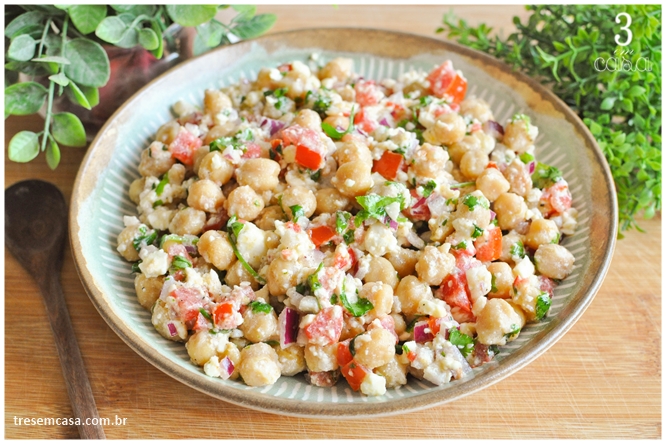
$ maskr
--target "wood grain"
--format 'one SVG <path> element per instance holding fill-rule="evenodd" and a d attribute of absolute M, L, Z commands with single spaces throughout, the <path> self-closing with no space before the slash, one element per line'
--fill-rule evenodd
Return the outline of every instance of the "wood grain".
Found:
<path fill-rule="evenodd" d="M 646 233 L 632 232 L 618 243 L 609 274 L 593 303 L 576 325 L 549 351 L 521 371 L 487 389 L 447 405 L 401 416 L 352 421 L 337 421 L 291 418 L 257 412 L 219 401 L 180 384 L 147 363 L 126 346 L 102 320 L 90 302 L 78 278 L 70 252 L 66 251 L 61 281 L 101 417 L 127 418 L 126 425 L 104 427 L 108 438 L 284 438 L 546 438 L 661 438 L 661 219 L 643 222 Z M 14 417 L 73 417 L 38 287 L 7 251 L 5 257 L 5 438 L 77 438 L 75 426 L 14 426 Z M 508 33 L 512 30 L 511 16 L 525 13 L 522 7 L 472 7 L 444 6 L 394 7 L 262 6 L 259 10 L 277 12 L 279 19 L 274 31 L 318 26 L 361 26 L 408 31 L 432 36 L 444 13 L 452 8 L 471 23 L 485 22 Z M 56 183 L 68 200 L 84 150 L 64 149 L 62 166 L 52 173 L 42 158 L 24 166 L 5 160 L 5 186 L 27 178 L 41 178 Z M 5 144 L 19 129 L 40 129 L 42 120 L 29 117 L 6 120 Z"/>

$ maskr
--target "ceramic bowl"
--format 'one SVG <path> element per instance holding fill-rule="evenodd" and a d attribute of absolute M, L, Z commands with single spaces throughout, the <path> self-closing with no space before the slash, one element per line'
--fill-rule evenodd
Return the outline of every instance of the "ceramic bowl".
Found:
<path fill-rule="evenodd" d="M 280 414 L 315 417 L 353 417 L 402 413 L 449 402 L 489 386 L 528 364 L 554 344 L 579 319 L 594 297 L 610 264 L 617 227 L 617 207 L 613 182 L 606 162 L 594 139 L 582 122 L 566 105 L 534 80 L 519 74 L 491 57 L 445 41 L 396 32 L 362 29 L 329 28 L 295 31 L 272 35 L 222 48 L 186 62 L 166 73 L 138 92 L 117 111 L 101 130 L 89 149 L 77 177 L 72 199 L 70 222 L 70 237 L 78 272 L 93 303 L 104 320 L 134 350 L 149 362 L 177 380 L 207 394 L 242 406 Z M 495 361 L 476 369 L 469 377 L 441 386 L 411 378 L 408 384 L 398 389 L 390 389 L 381 397 L 367 397 L 351 390 L 344 380 L 331 389 L 309 386 L 301 376 L 281 378 L 272 386 L 253 388 L 236 381 L 209 378 L 201 369 L 190 362 L 184 346 L 164 339 L 151 327 L 150 314 L 137 303 L 130 267 L 116 252 L 116 237 L 123 227 L 122 216 L 136 214 L 135 206 L 128 197 L 128 185 L 139 176 L 137 169 L 140 153 L 150 142 L 157 129 L 171 118 L 170 105 L 181 99 L 197 104 L 202 104 L 204 88 L 219 88 L 237 81 L 241 77 L 254 78 L 261 67 L 272 66 L 295 59 L 306 61 L 314 55 L 321 64 L 337 56 L 352 57 L 357 72 L 367 78 L 376 79 L 395 77 L 411 68 L 429 69 L 447 59 L 452 59 L 455 67 L 463 71 L 469 82 L 468 96 L 477 95 L 490 104 L 496 119 L 503 123 L 516 112 L 527 113 L 540 130 L 536 145 L 538 159 L 559 168 L 570 185 L 574 206 L 579 212 L 579 225 L 574 235 L 566 237 L 563 243 L 576 257 L 574 271 L 556 288 L 550 313 L 543 321 L 526 326 L 517 340 L 502 348 Z"/>

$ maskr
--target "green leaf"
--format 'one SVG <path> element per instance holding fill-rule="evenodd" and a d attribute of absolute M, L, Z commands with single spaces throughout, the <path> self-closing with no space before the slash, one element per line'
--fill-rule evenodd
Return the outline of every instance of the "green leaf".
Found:
<path fill-rule="evenodd" d="M 510 255 L 520 257 L 521 259 L 525 257 L 526 255 L 522 241 L 519 240 L 519 241 L 513 244 L 510 249 Z"/>
<path fill-rule="evenodd" d="M 472 351 L 474 347 L 474 340 L 469 336 L 465 334 L 460 332 L 457 328 L 449 329 L 449 342 L 460 350 L 464 357 L 467 357 Z"/>
<path fill-rule="evenodd" d="M 49 80 L 50 80 L 57 84 L 62 86 L 65 87 L 69 84 L 69 79 L 64 75 L 65 74 L 61 72 L 55 75 L 49 76 Z"/>
<path fill-rule="evenodd" d="M 71 64 L 71 63 L 67 58 L 59 56 L 43 56 L 41 57 L 32 59 L 31 61 L 33 62 L 44 63 L 54 64 L 67 65 Z"/>
<path fill-rule="evenodd" d="M 5 113 L 16 115 L 28 115 L 36 113 L 42 106 L 48 94 L 47 89 L 37 82 L 21 82 L 13 85 L 5 89 Z"/>
<path fill-rule="evenodd" d="M 162 59 L 164 46 L 163 38 L 159 37 L 158 40 L 158 47 L 150 52 L 158 59 Z M 150 22 L 151 29 L 157 34 L 155 35 L 162 36 L 162 31 L 157 20 L 152 19 Z"/>
<path fill-rule="evenodd" d="M 30 35 L 22 34 L 12 40 L 7 51 L 7 56 L 14 60 L 25 62 L 33 58 L 35 52 L 36 42 Z"/>
<path fill-rule="evenodd" d="M 272 28 L 278 18 L 273 14 L 261 14 L 254 16 L 250 21 L 239 23 L 231 30 L 233 34 L 243 39 L 249 39 L 257 37 L 265 33 Z"/>
<path fill-rule="evenodd" d="M 74 100 L 80 105 L 86 109 L 90 110 L 92 107 L 88 99 L 81 89 L 74 82 L 70 81 L 68 87 L 67 92 L 70 93 Z"/>
<path fill-rule="evenodd" d="M 236 17 L 234 17 L 233 21 L 238 22 L 249 21 L 255 16 L 256 12 L 256 5 L 232 5 L 232 8 L 239 13 Z"/>
<path fill-rule="evenodd" d="M 5 37 L 12 38 L 21 33 L 19 31 L 28 27 L 43 27 L 43 22 L 46 17 L 44 13 L 37 11 L 31 11 L 20 15 L 5 26 Z"/>
<path fill-rule="evenodd" d="M 617 98 L 615 97 L 606 97 L 602 102 L 600 106 L 601 110 L 608 110 L 612 109 L 615 102 Z"/>
<path fill-rule="evenodd" d="M 339 296 L 340 300 L 345 308 L 355 317 L 362 316 L 374 308 L 373 304 L 367 299 L 359 297 L 355 303 L 350 303 L 345 293 L 343 291 Z"/>
<path fill-rule="evenodd" d="M 47 164 L 51 170 L 55 170 L 59 164 L 61 157 L 59 148 L 57 144 L 53 138 L 49 137 L 49 144 L 46 150 L 46 158 Z"/>
<path fill-rule="evenodd" d="M 159 38 L 157 34 L 150 28 L 143 28 L 138 31 L 138 38 L 139 44 L 147 50 L 151 51 L 157 49 L 159 46 Z"/>
<path fill-rule="evenodd" d="M 273 309 L 271 305 L 270 304 L 261 302 L 261 301 L 256 300 L 249 303 L 248 306 L 252 311 L 254 313 L 270 313 Z"/>
<path fill-rule="evenodd" d="M 64 47 L 64 56 L 71 61 L 71 65 L 65 66 L 65 74 L 72 80 L 78 84 L 93 87 L 100 87 L 106 84 L 110 76 L 110 65 L 109 60 L 103 48 L 97 43 L 84 38 L 77 38 L 66 43 Z"/>
<path fill-rule="evenodd" d="M 115 44 L 121 41 L 125 32 L 128 28 L 126 24 L 117 16 L 109 16 L 102 20 L 102 21 L 95 30 L 95 35 L 102 40 L 111 44 Z"/>
<path fill-rule="evenodd" d="M 535 316 L 537 320 L 541 320 L 547 313 L 551 305 L 551 300 L 547 292 L 542 292 L 537 298 L 535 310 Z"/>
<path fill-rule="evenodd" d="M 83 93 L 89 104 L 92 107 L 96 106 L 99 102 L 99 92 L 98 88 L 91 87 L 85 86 L 81 86 L 80 89 Z"/>
<path fill-rule="evenodd" d="M 95 31 L 98 26 L 106 16 L 107 12 L 107 5 L 74 5 L 69 8 L 69 15 L 74 25 L 81 33 L 85 35 Z"/>
<path fill-rule="evenodd" d="M 426 198 L 429 197 L 437 186 L 436 182 L 433 180 L 429 180 L 423 187 L 423 191 L 422 195 Z"/>
<path fill-rule="evenodd" d="M 187 268 L 191 268 L 193 265 L 188 259 L 180 255 L 176 255 L 175 257 L 174 255 L 171 265 L 171 270 L 181 270 Z M 153 233 L 156 235 L 156 232 Z"/>
<path fill-rule="evenodd" d="M 163 192 L 165 187 L 169 182 L 168 172 L 169 171 L 165 172 L 162 178 L 156 187 L 155 190 L 157 196 L 161 196 Z"/>
<path fill-rule="evenodd" d="M 194 27 L 209 21 L 215 17 L 217 10 L 217 6 L 213 5 L 175 5 L 171 4 L 166 6 L 167 12 L 172 20 L 182 26 L 187 27 Z"/>
<path fill-rule="evenodd" d="M 636 97 L 642 95 L 646 92 L 645 88 L 638 85 L 635 85 L 629 89 L 625 94 L 629 97 Z"/>
<path fill-rule="evenodd" d="M 299 217 L 304 217 L 305 213 L 303 207 L 299 205 L 295 205 L 290 207 L 289 207 L 292 212 L 292 219 L 293 221 L 297 221 Z"/>
<path fill-rule="evenodd" d="M 8 147 L 8 155 L 9 159 L 15 162 L 26 163 L 34 159 L 39 153 L 38 135 L 31 131 L 19 131 L 11 140 Z"/>
<path fill-rule="evenodd" d="M 198 37 L 200 38 L 206 47 L 211 48 L 218 46 L 221 42 L 225 32 L 224 28 L 219 22 L 215 21 L 211 21 L 211 22 L 200 25 L 196 27 Z"/>
<path fill-rule="evenodd" d="M 75 147 L 81 147 L 86 145 L 86 137 L 85 130 L 81 122 L 77 116 L 71 113 L 64 112 L 53 115 L 53 119 L 52 134 L 56 141 L 64 145 Z"/>

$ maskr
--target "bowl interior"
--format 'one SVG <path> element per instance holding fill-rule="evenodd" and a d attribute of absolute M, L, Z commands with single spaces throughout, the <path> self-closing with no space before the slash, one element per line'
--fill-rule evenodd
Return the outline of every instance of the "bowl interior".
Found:
<path fill-rule="evenodd" d="M 569 110 L 534 83 L 513 74 L 492 59 L 441 41 L 389 32 L 352 30 L 312 30 L 276 35 L 218 50 L 183 64 L 157 79 L 130 99 L 109 121 L 91 146 L 78 177 L 72 201 L 72 239 L 77 265 L 91 298 L 104 318 L 127 343 L 154 365 L 185 383 L 214 396 L 251 407 L 288 414 L 349 416 L 361 414 L 393 413 L 451 400 L 493 383 L 529 362 L 551 345 L 573 324 L 590 302 L 605 272 L 612 249 L 615 229 L 614 194 L 603 159 L 590 136 Z M 411 378 L 408 384 L 398 389 L 389 389 L 383 397 L 367 397 L 352 391 L 343 380 L 333 389 L 309 386 L 302 377 L 282 377 L 273 386 L 250 388 L 239 382 L 208 378 L 201 369 L 190 362 L 184 346 L 164 339 L 152 327 L 149 313 L 137 303 L 130 266 L 116 251 L 116 237 L 123 227 L 122 216 L 136 214 L 135 206 L 128 197 L 129 184 L 140 175 L 137 170 L 140 152 L 149 145 L 157 129 L 171 118 L 170 107 L 180 99 L 201 106 L 205 89 L 227 86 L 243 78 L 254 79 L 260 68 L 294 60 L 321 65 L 338 55 L 353 58 L 356 72 L 369 79 L 395 78 L 411 69 L 429 70 L 446 59 L 451 59 L 455 67 L 463 71 L 470 85 L 467 95 L 481 97 L 489 103 L 497 121 L 503 124 L 515 113 L 526 113 L 540 130 L 536 145 L 537 159 L 560 169 L 571 188 L 574 207 L 579 211 L 579 225 L 574 235 L 566 237 L 563 243 L 576 257 L 574 272 L 556 288 L 549 316 L 540 322 L 528 325 L 517 340 L 502 348 L 494 363 L 477 368 L 470 377 L 439 387 Z"/>

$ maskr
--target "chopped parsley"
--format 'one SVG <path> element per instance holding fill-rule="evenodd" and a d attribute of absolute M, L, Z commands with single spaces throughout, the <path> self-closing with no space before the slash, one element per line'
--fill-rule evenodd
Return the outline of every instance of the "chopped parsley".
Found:
<path fill-rule="evenodd" d="M 400 203 L 400 210 L 404 209 L 404 199 L 402 195 L 397 197 L 383 196 L 375 194 L 370 194 L 368 195 L 356 197 L 356 199 L 363 209 L 357 213 L 353 221 L 358 228 L 365 220 L 371 217 L 381 221 L 387 216 L 386 210 L 386 206 L 396 202 Z"/>
<path fill-rule="evenodd" d="M 429 197 L 437 186 L 437 183 L 433 180 L 429 180 L 423 187 L 423 191 L 422 195 L 426 198 Z"/>
<path fill-rule="evenodd" d="M 519 334 L 521 330 L 521 327 L 515 324 L 511 324 L 510 329 L 511 327 L 511 331 L 504 335 L 507 340 Z"/>
<path fill-rule="evenodd" d="M 458 250 L 462 250 L 467 249 L 467 244 L 465 240 L 462 241 L 456 245 L 455 245 L 451 248 Z"/>
<path fill-rule="evenodd" d="M 357 317 L 362 316 L 375 307 L 373 305 L 368 299 L 359 297 L 355 303 L 350 303 L 347 298 L 346 294 L 343 291 L 339 296 L 340 301 L 341 301 L 344 308 L 348 310 L 353 316 Z"/>
<path fill-rule="evenodd" d="M 249 303 L 247 307 L 251 308 L 253 313 L 270 313 L 273 309 L 271 305 L 267 303 L 264 303 L 256 300 Z"/>
<path fill-rule="evenodd" d="M 474 347 L 474 340 L 469 336 L 465 334 L 460 332 L 457 328 L 449 329 L 449 342 L 455 346 L 460 350 L 464 357 L 466 357 L 473 351 Z"/>
<path fill-rule="evenodd" d="M 239 261 L 245 270 L 260 284 L 264 285 L 268 282 L 256 272 L 247 262 L 240 253 L 237 247 L 237 240 L 240 233 L 244 227 L 244 223 L 238 222 L 237 216 L 233 215 L 227 223 L 227 230 L 230 243 L 233 251 Z"/>
<path fill-rule="evenodd" d="M 553 244 L 559 244 L 561 237 L 561 233 L 558 232 L 556 236 L 551 242 Z"/>
<path fill-rule="evenodd" d="M 264 96 L 269 97 L 267 96 L 272 96 L 276 98 L 276 103 L 275 101 L 274 107 L 278 110 L 282 111 L 286 103 L 287 99 L 286 94 L 288 90 L 287 88 L 281 88 L 274 90 L 269 90 L 264 92 Z"/>
<path fill-rule="evenodd" d="M 467 181 L 469 182 L 464 182 L 453 184 L 452 184 L 448 187 L 452 190 L 453 190 L 466 187 L 473 186 L 475 185 L 475 181 Z"/>
<path fill-rule="evenodd" d="M 481 228 L 474 224 L 474 230 L 471 236 L 474 240 L 475 239 L 483 235 L 484 231 L 485 230 Z"/>
<path fill-rule="evenodd" d="M 203 308 L 200 308 L 199 311 L 204 317 L 206 319 L 209 321 L 214 323 L 213 319 L 211 315 L 208 311 Z"/>
<path fill-rule="evenodd" d="M 317 182 L 320 180 L 322 172 L 322 169 L 320 169 L 311 174 L 310 175 L 311 180 Z"/>
<path fill-rule="evenodd" d="M 345 211 L 336 211 L 336 224 L 335 222 L 336 230 L 337 234 L 343 234 L 347 230 L 349 226 L 349 222 L 351 218 L 351 214 Z"/>
<path fill-rule="evenodd" d="M 347 129 L 343 132 L 338 131 L 337 129 L 327 122 L 323 122 L 321 126 L 323 131 L 330 137 L 335 140 L 340 140 L 343 136 L 352 132 L 354 128 L 354 117 L 355 111 L 352 107 L 349 118 L 349 124 Z"/>
<path fill-rule="evenodd" d="M 295 205 L 290 207 L 289 207 L 292 213 L 292 219 L 293 221 L 297 221 L 300 217 L 305 217 L 305 213 L 303 207 L 299 205 Z"/>
<path fill-rule="evenodd" d="M 463 204 L 467 206 L 471 212 L 477 206 L 475 205 L 480 205 L 482 208 L 489 209 L 489 203 L 485 198 L 476 196 L 470 194 L 465 196 L 463 200 Z"/>
<path fill-rule="evenodd" d="M 314 294 L 316 290 L 320 289 L 322 286 L 319 280 L 318 275 L 321 270 L 322 270 L 323 266 L 323 262 L 321 263 L 320 263 L 318 267 L 314 273 L 308 276 L 307 281 L 309 287 L 312 294 Z"/>
<path fill-rule="evenodd" d="M 139 261 L 132 263 L 131 269 L 131 273 L 141 273 L 139 266 L 142 262 L 140 259 Z"/>
<path fill-rule="evenodd" d="M 525 257 L 526 255 L 524 247 L 522 241 L 518 241 L 511 246 L 510 251 L 510 255 L 520 257 L 521 259 Z"/>
<path fill-rule="evenodd" d="M 521 161 L 525 164 L 527 164 L 535 160 L 534 156 L 530 154 L 525 152 L 526 153 L 522 153 L 519 157 Z"/>
<path fill-rule="evenodd" d="M 171 270 L 174 271 L 192 267 L 192 263 L 186 258 L 185 257 L 180 255 L 176 255 L 175 257 L 174 255 L 171 265 Z"/>
<path fill-rule="evenodd" d="M 153 203 L 152 207 L 155 208 L 164 204 L 164 202 L 160 199 L 161 200 L 157 200 Z"/>
<path fill-rule="evenodd" d="M 221 137 L 209 143 L 210 152 L 217 151 L 223 151 L 231 145 L 232 149 L 241 150 L 245 153 L 245 142 L 254 140 L 254 136 L 252 132 L 248 127 L 238 133 L 232 137 Z"/>
<path fill-rule="evenodd" d="M 536 302 L 535 311 L 536 319 L 540 320 L 546 315 L 550 308 L 551 304 L 551 299 L 547 292 L 542 292 L 537 298 Z"/>
<path fill-rule="evenodd" d="M 349 229 L 343 236 L 343 239 L 346 244 L 348 245 L 354 242 L 355 238 L 355 234 L 354 230 Z"/>
<path fill-rule="evenodd" d="M 135 237 L 132 243 L 135 250 L 140 251 L 142 244 L 147 246 L 152 244 L 156 240 L 157 236 L 157 231 L 153 230 L 148 231 L 147 227 L 144 225 L 139 226 L 139 236 Z"/>
<path fill-rule="evenodd" d="M 491 288 L 490 292 L 492 293 L 496 293 L 498 292 L 498 288 L 496 286 L 496 276 L 493 274 L 491 274 Z"/>
<path fill-rule="evenodd" d="M 534 173 L 532 175 L 532 180 L 535 187 L 540 189 L 546 188 L 559 181 L 562 180 L 562 175 L 559 169 L 555 167 L 544 164 L 540 162 L 537 162 Z"/>
<path fill-rule="evenodd" d="M 166 172 L 162 177 L 162 178 L 158 184 L 155 189 L 157 196 L 161 196 L 163 192 L 165 187 L 169 182 L 168 172 Z"/>

